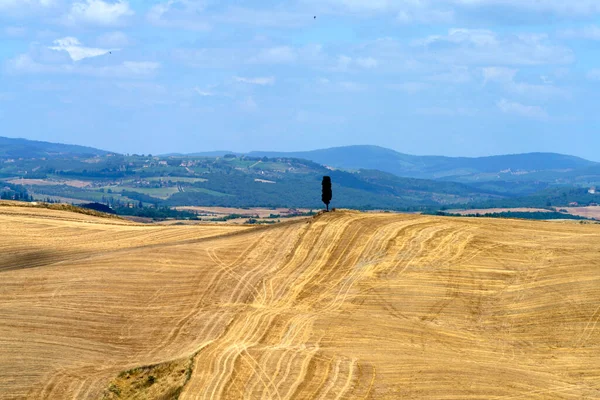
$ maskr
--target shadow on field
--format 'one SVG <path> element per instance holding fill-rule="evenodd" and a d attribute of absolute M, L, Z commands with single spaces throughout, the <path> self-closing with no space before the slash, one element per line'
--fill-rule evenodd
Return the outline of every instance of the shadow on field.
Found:
<path fill-rule="evenodd" d="M 36 250 L 15 254 L 0 254 L 0 273 L 22 269 L 37 268 L 72 258 L 73 254 L 58 251 L 46 250 Z"/>

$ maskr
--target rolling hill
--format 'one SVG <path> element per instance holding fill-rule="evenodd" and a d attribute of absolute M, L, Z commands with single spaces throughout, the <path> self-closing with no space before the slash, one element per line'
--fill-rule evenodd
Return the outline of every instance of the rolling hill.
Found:
<path fill-rule="evenodd" d="M 59 398 L 98 399 L 140 398 L 221 399 L 233 398 L 322 399 L 520 398 L 537 399 L 597 398 L 600 394 L 600 260 L 600 228 L 592 225 L 341 212 L 264 228 L 229 226 L 146 226 L 54 210 L 0 206 L 0 306 L 0 397 L 20 399 Z"/>
<path fill-rule="evenodd" d="M 321 208 L 321 180 L 323 175 L 331 175 L 334 187 L 334 207 L 366 209 L 398 209 L 440 206 L 446 204 L 464 203 L 475 200 L 482 201 L 497 197 L 495 193 L 458 183 L 404 178 L 373 170 L 363 170 L 356 172 L 329 169 L 317 163 L 302 159 L 237 156 L 224 157 L 174 156 L 163 157 L 155 156 L 108 154 L 87 159 L 69 156 L 46 159 L 20 159 L 0 163 L 0 195 L 10 198 L 10 193 L 21 190 L 14 185 L 21 185 L 38 200 L 55 199 L 62 201 L 81 201 L 125 204 L 133 202 L 156 206 L 171 206 L 286 207 Z"/>
<path fill-rule="evenodd" d="M 497 174 L 503 171 L 526 171 L 530 172 L 551 171 L 556 172 L 586 168 L 598 164 L 578 157 L 552 153 L 535 153 L 471 158 L 463 157 L 417 156 L 400 153 L 392 150 L 376 146 L 347 146 L 312 151 L 284 153 L 278 152 L 250 152 L 249 156 L 286 157 L 292 157 L 310 160 L 321 164 L 339 168 L 352 169 L 375 169 L 401 176 L 414 178 L 459 180 L 474 176 L 482 176 L 486 174 Z"/>
<path fill-rule="evenodd" d="M 562 194 L 574 189 L 585 192 L 591 187 L 600 185 L 600 164 L 565 155 L 542 153 L 475 158 L 426 157 L 406 155 L 375 146 L 354 146 L 296 153 L 252 153 L 248 155 L 222 154 L 215 152 L 198 155 L 122 155 L 85 148 L 12 139 L 6 139 L 12 144 L 0 148 L 0 152 L 14 156 L 0 160 L 0 197 L 14 200 L 17 192 L 41 200 L 101 202 L 124 207 L 132 203 L 150 206 L 291 207 L 320 208 L 320 182 L 323 175 L 331 175 L 334 187 L 333 207 L 419 211 L 442 207 L 467 205 L 503 207 L 510 203 L 542 207 L 549 203 L 564 206 L 568 205 Z M 574 200 L 584 205 L 598 203 L 598 199 L 586 196 Z M 551 193 L 557 193 L 562 200 L 556 201 Z"/>
<path fill-rule="evenodd" d="M 53 143 L 41 141 L 35 141 L 18 138 L 9 138 L 0 136 L 0 160 L 4 159 L 33 158 L 39 158 L 74 157 L 83 157 L 85 158 L 109 154 L 109 152 L 89 147 L 82 146 Z"/>

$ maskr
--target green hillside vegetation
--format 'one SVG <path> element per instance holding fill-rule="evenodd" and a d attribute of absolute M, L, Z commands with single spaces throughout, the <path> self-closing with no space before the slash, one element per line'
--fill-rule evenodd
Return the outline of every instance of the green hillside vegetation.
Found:
<path fill-rule="evenodd" d="M 583 188 L 561 187 L 553 187 L 528 196 L 497 199 L 480 202 L 474 202 L 469 208 L 524 208 L 565 207 L 575 203 L 580 206 L 588 206 L 600 203 L 600 195 L 596 194 L 590 194 L 587 189 Z"/>
<path fill-rule="evenodd" d="M 556 154 L 544 153 L 474 158 L 426 157 L 408 155 L 375 146 L 353 146 L 298 153 L 256 153 L 252 156 L 231 153 L 188 156 L 121 155 L 83 147 L 1 138 L 6 145 L 0 149 L 3 155 L 10 154 L 15 158 L 0 158 L 0 176 L 6 197 L 13 197 L 8 181 L 23 183 L 28 196 L 39 200 L 56 199 L 72 202 L 97 202 L 125 208 L 132 204 L 155 207 L 193 206 L 262 207 L 289 207 L 320 208 L 320 183 L 323 175 L 330 175 L 333 181 L 333 207 L 411 211 L 437 210 L 442 208 L 479 207 L 535 207 L 566 206 L 573 202 L 584 205 L 597 203 L 600 198 L 586 192 L 590 186 L 600 185 L 600 165 L 580 158 Z M 309 157 L 325 164 L 343 167 L 334 170 L 317 162 L 291 156 Z M 414 176 L 438 177 L 434 179 L 421 179 Z M 52 156 L 38 158 L 41 153 Z"/>
<path fill-rule="evenodd" d="M 0 137 L 0 160 L 4 159 L 21 158 L 53 158 L 67 155 L 71 157 L 81 157 L 85 158 L 106 155 L 108 152 L 89 147 L 73 145 L 58 144 L 54 143 L 39 141 L 34 141 L 23 139 L 19 139 Z"/>
<path fill-rule="evenodd" d="M 26 187 L 35 197 L 41 199 L 51 196 L 119 205 L 133 202 L 156 206 L 175 206 L 192 205 L 242 207 L 262 206 L 269 207 L 295 207 L 320 208 L 320 181 L 323 175 L 331 175 L 333 181 L 334 199 L 332 204 L 336 207 L 367 209 L 419 210 L 446 204 L 464 203 L 476 200 L 486 200 L 496 197 L 480 189 L 453 182 L 438 182 L 400 177 L 372 170 L 361 170 L 353 172 L 340 170 L 332 171 L 312 161 L 289 158 L 277 158 L 238 156 L 218 157 L 155 157 L 139 155 L 127 156 L 111 154 L 95 158 L 94 162 L 66 157 L 43 160 L 29 159 L 0 164 L 0 174 L 6 178 L 22 178 L 39 180 Z M 69 186 L 68 182 L 73 180 L 86 182 L 90 185 L 84 188 Z"/>

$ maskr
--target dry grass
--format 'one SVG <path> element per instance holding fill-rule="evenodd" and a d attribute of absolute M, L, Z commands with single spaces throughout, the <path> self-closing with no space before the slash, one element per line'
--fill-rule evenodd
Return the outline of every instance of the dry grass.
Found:
<path fill-rule="evenodd" d="M 18 209 L 28 209 L 28 213 L 36 215 L 40 211 L 31 211 L 31 209 L 46 209 L 60 211 L 66 211 L 72 213 L 78 213 L 101 218 L 118 219 L 124 221 L 126 221 L 118 216 L 113 214 L 109 214 L 68 204 L 62 203 L 27 202 L 14 201 L 0 200 L 0 207 L 17 207 L 17 211 L 13 210 L 13 212 L 24 212 Z M 50 215 L 54 215 L 51 212 Z M 70 214 L 64 214 L 68 216 Z"/>
<path fill-rule="evenodd" d="M 0 398 L 131 398 L 232 399 L 404 398 L 467 399 L 573 399 L 600 398 L 600 226 L 521 221 L 337 212 L 302 221 L 251 229 L 233 226 L 141 226 L 62 211 L 1 207 L 0 212 Z"/>

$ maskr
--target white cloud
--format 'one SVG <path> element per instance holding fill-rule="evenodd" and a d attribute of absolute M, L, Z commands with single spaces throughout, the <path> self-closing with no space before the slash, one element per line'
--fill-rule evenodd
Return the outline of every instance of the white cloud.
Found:
<path fill-rule="evenodd" d="M 496 34 L 490 30 L 476 29 L 463 29 L 455 28 L 449 30 L 447 35 L 432 35 L 424 39 L 415 41 L 415 44 L 427 46 L 427 45 L 446 42 L 458 44 L 465 43 L 477 46 L 497 45 L 497 41 Z"/>
<path fill-rule="evenodd" d="M 238 103 L 239 106 L 241 110 L 247 112 L 252 113 L 258 111 L 259 107 L 253 97 L 249 96 L 242 101 Z"/>
<path fill-rule="evenodd" d="M 428 79 L 429 81 L 446 83 L 455 84 L 463 84 L 471 81 L 472 78 L 470 68 L 463 66 L 453 66 L 451 65 L 448 71 L 442 72 L 429 76 Z"/>
<path fill-rule="evenodd" d="M 359 58 L 356 60 L 356 64 L 361 67 L 367 69 L 376 68 L 379 64 L 379 62 L 375 59 L 371 57 L 367 57 L 365 58 Z"/>
<path fill-rule="evenodd" d="M 515 94 L 527 97 L 546 99 L 558 97 L 569 97 L 570 95 L 568 91 L 559 87 L 554 86 L 550 84 L 534 84 L 522 82 L 510 82 L 507 87 L 507 90 L 514 94 Z"/>
<path fill-rule="evenodd" d="M 234 77 L 234 79 L 237 83 L 238 82 L 263 86 L 268 85 L 272 85 L 276 82 L 274 77 L 257 77 L 253 78 L 239 77 L 238 76 Z"/>
<path fill-rule="evenodd" d="M 360 57 L 356 58 L 350 57 L 346 55 L 339 55 L 335 63 L 333 70 L 338 71 L 348 71 L 356 67 L 364 69 L 371 69 L 375 68 L 379 66 L 379 61 L 372 57 Z"/>
<path fill-rule="evenodd" d="M 297 10 L 289 11 L 270 8 L 264 10 L 238 7 L 229 7 L 223 13 L 212 15 L 212 20 L 216 23 L 221 23 L 278 28 L 293 28 L 303 26 L 313 22 L 313 15 L 305 10 Z"/>
<path fill-rule="evenodd" d="M 396 13 L 397 19 L 401 22 L 431 23 L 436 22 L 449 22 L 453 20 L 456 14 L 481 11 L 491 11 L 495 10 L 516 13 L 526 13 L 543 15 L 550 14 L 567 17 L 585 17 L 596 14 L 600 14 L 600 5 L 597 0 L 578 0 L 574 1 L 556 0 L 304 0 L 304 2 L 332 13 L 347 13 L 359 15 Z"/>
<path fill-rule="evenodd" d="M 0 0 L 0 11 L 10 11 L 29 8 L 37 7 L 41 7 L 46 8 L 54 6 L 57 2 L 54 0 Z"/>
<path fill-rule="evenodd" d="M 160 64 L 156 62 L 141 61 L 124 61 L 121 65 L 125 73 L 129 73 L 135 76 L 148 76 L 152 75 L 160 68 Z"/>
<path fill-rule="evenodd" d="M 67 37 L 55 40 L 53 43 L 56 45 L 50 46 L 49 49 L 57 51 L 66 51 L 69 55 L 72 60 L 76 62 L 86 58 L 101 56 L 109 53 L 112 50 L 105 49 L 86 47 L 82 46 L 78 39 L 73 37 Z"/>
<path fill-rule="evenodd" d="M 351 12 L 382 12 L 388 10 L 393 7 L 394 1 L 392 0 L 326 0 L 321 2 L 324 7 L 333 7 L 334 9 L 350 11 Z"/>
<path fill-rule="evenodd" d="M 408 94 L 415 94 L 429 88 L 428 84 L 420 82 L 404 82 L 406 83 L 395 84 L 391 84 L 387 85 L 388 89 L 397 90 L 404 92 Z"/>
<path fill-rule="evenodd" d="M 460 6 L 470 7 L 470 8 L 495 7 L 500 6 L 522 11 L 526 11 L 536 13 L 550 13 L 558 15 L 571 16 L 585 16 L 600 13 L 600 3 L 596 0 L 578 0 L 574 1 L 556 0 L 450 0 L 450 2 Z"/>
<path fill-rule="evenodd" d="M 594 25 L 584 27 L 580 28 L 570 29 L 563 30 L 559 32 L 559 36 L 570 39 L 600 40 L 600 27 L 595 25 Z"/>
<path fill-rule="evenodd" d="M 587 78 L 594 81 L 600 81 L 600 69 L 591 69 L 587 74 Z"/>
<path fill-rule="evenodd" d="M 251 46 L 239 47 L 230 47 L 218 48 L 214 47 L 200 48 L 187 48 L 173 49 L 172 54 L 173 58 L 191 67 L 202 68 L 237 68 L 243 64 L 288 64 L 301 63 L 305 65 L 315 66 L 319 64 L 324 64 L 326 60 L 326 56 L 322 50 L 320 45 L 308 45 L 303 47 L 281 46 L 262 48 L 263 47 L 255 48 Z"/>
<path fill-rule="evenodd" d="M 195 87 L 194 90 L 197 94 L 203 97 L 208 97 L 215 96 L 215 93 L 214 93 L 210 91 L 201 89 L 197 87 Z"/>
<path fill-rule="evenodd" d="M 366 90 L 367 86 L 363 84 L 355 82 L 348 81 L 344 81 L 339 83 L 339 86 L 342 90 L 352 92 L 361 92 Z"/>
<path fill-rule="evenodd" d="M 93 66 L 82 64 L 66 64 L 62 63 L 54 64 L 47 64 L 36 61 L 28 54 L 22 54 L 7 62 L 7 71 L 14 74 L 53 74 L 89 76 L 103 78 L 140 78 L 151 77 L 157 72 L 160 67 L 160 63 L 152 62 L 126 61 L 120 64 L 107 66 Z"/>
<path fill-rule="evenodd" d="M 250 58 L 249 54 L 246 55 L 245 49 L 241 49 L 237 50 L 229 48 L 180 48 L 172 50 L 172 57 L 176 60 L 181 62 L 191 67 L 200 68 L 228 68 L 238 66 L 244 62 L 244 55 Z"/>
<path fill-rule="evenodd" d="M 91 24 L 105 26 L 119 25 L 123 23 L 123 19 L 134 14 L 127 1 L 123 0 L 117 0 L 114 2 L 110 2 L 102 0 L 85 0 L 73 3 L 69 12 L 65 17 L 65 21 L 70 24 Z"/>
<path fill-rule="evenodd" d="M 20 37 L 25 36 L 27 32 L 27 28 L 19 26 L 6 26 L 3 30 L 5 35 L 11 37 Z"/>
<path fill-rule="evenodd" d="M 251 58 L 248 62 L 254 63 L 277 64 L 281 64 L 292 63 L 296 61 L 298 57 L 296 50 L 288 46 L 278 46 L 280 47 L 275 47 L 261 50 L 256 56 Z"/>
<path fill-rule="evenodd" d="M 149 22 L 155 25 L 177 29 L 196 30 L 209 30 L 215 25 L 222 24 L 245 25 L 278 28 L 300 27 L 313 22 L 312 15 L 306 11 L 298 10 L 289 10 L 270 7 L 266 9 L 250 8 L 235 6 L 223 7 L 220 11 L 206 10 L 216 2 L 205 0 L 169 0 L 160 2 L 151 7 L 146 16 Z"/>
<path fill-rule="evenodd" d="M 325 13 L 344 14 L 353 14 L 360 17 L 369 16 L 375 14 L 382 14 L 395 15 L 397 21 L 404 24 L 413 23 L 445 23 L 454 20 L 454 11 L 443 1 L 434 2 L 430 0 L 304 0 L 305 3 L 309 3 L 311 7 Z"/>
<path fill-rule="evenodd" d="M 212 27 L 208 20 L 207 16 L 203 13 L 206 7 L 206 2 L 201 0 L 170 0 L 155 5 L 151 7 L 146 16 L 149 22 L 157 26 L 172 28 L 194 30 L 207 30 Z"/>
<path fill-rule="evenodd" d="M 464 64 L 524 65 L 561 64 L 567 64 L 573 62 L 573 52 L 568 48 L 551 44 L 546 35 L 540 34 L 501 35 L 489 30 L 451 29 L 447 35 L 433 35 L 413 42 L 413 47 L 420 48 L 425 52 L 421 55 L 426 58 L 432 58 L 442 63 L 454 64 L 457 60 Z"/>
<path fill-rule="evenodd" d="M 397 12 L 396 19 L 399 22 L 403 24 L 422 23 L 451 23 L 455 18 L 455 14 L 453 10 L 447 8 L 443 9 L 437 9 L 425 3 L 425 2 L 416 0 L 408 2 L 410 4 L 401 9 Z"/>
<path fill-rule="evenodd" d="M 493 83 L 501 84 L 503 89 L 513 94 L 528 97 L 533 97 L 547 99 L 553 97 L 568 97 L 569 93 L 563 89 L 552 85 L 545 76 L 539 77 L 543 84 L 536 84 L 524 82 L 517 82 L 515 79 L 518 70 L 509 68 L 497 67 L 487 67 L 482 69 L 484 84 Z"/>
<path fill-rule="evenodd" d="M 430 107 L 426 108 L 416 108 L 416 115 L 431 116 L 444 116 L 448 117 L 457 116 L 474 116 L 477 114 L 477 110 L 469 108 L 461 107 L 456 108 L 444 107 Z"/>
<path fill-rule="evenodd" d="M 106 47 L 111 48 L 121 48 L 126 47 L 132 44 L 132 40 L 124 33 L 119 31 L 110 32 L 103 34 L 96 39 L 96 42 L 98 46 Z"/>
<path fill-rule="evenodd" d="M 325 78 L 319 78 L 317 81 L 321 87 L 327 90 L 327 92 L 363 92 L 368 89 L 368 85 L 361 83 L 350 81 L 331 81 Z"/>
<path fill-rule="evenodd" d="M 534 106 L 526 105 L 519 103 L 515 102 L 511 102 L 505 99 L 501 99 L 503 100 L 498 101 L 496 105 L 502 112 L 508 114 L 512 114 L 524 117 L 543 120 L 548 118 L 547 112 L 542 108 L 538 106 Z"/>
<path fill-rule="evenodd" d="M 484 80 L 484 84 L 491 82 L 499 82 L 501 83 L 512 82 L 518 70 L 509 68 L 501 67 L 487 67 L 482 69 Z"/>
<path fill-rule="evenodd" d="M 339 70 L 344 71 L 348 69 L 352 62 L 352 58 L 344 55 L 339 55 L 337 61 L 337 67 L 335 67 Z"/>

